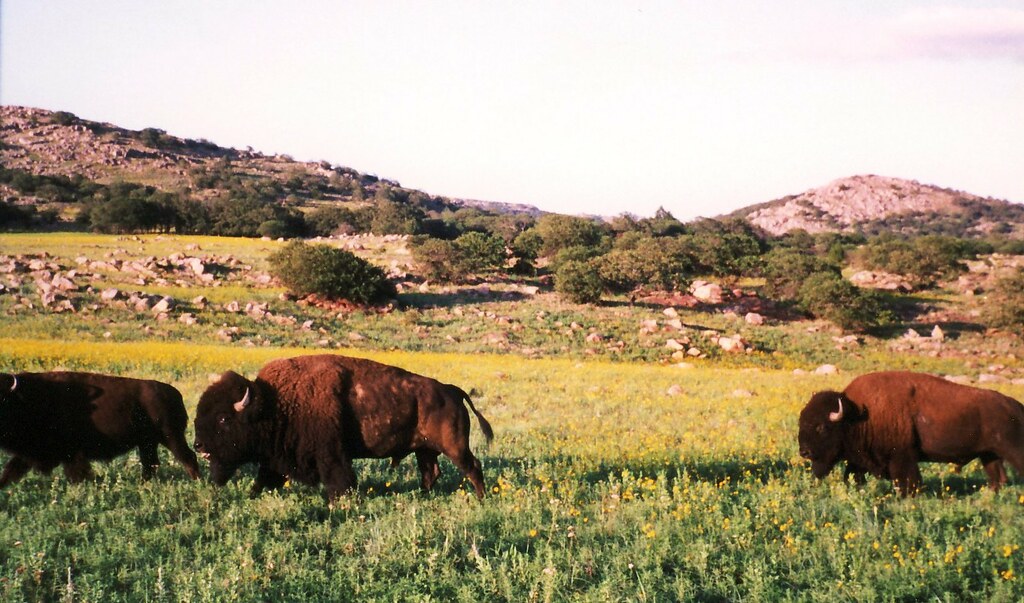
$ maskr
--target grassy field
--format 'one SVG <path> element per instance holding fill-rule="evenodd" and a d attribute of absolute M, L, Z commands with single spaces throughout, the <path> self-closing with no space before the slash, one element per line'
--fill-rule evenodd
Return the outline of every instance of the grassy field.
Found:
<path fill-rule="evenodd" d="M 225 488 L 190 480 L 164 449 L 157 478 L 143 482 L 135 454 L 95 466 L 97 479 L 71 486 L 59 470 L 49 477 L 35 473 L 0 492 L 0 601 L 203 601 L 330 600 L 476 601 L 855 600 L 1024 600 L 1024 486 L 1014 484 L 992 494 L 977 463 L 956 474 L 949 465 L 925 465 L 925 492 L 913 499 L 898 499 L 888 482 L 870 478 L 864 487 L 843 483 L 840 472 L 817 482 L 797 454 L 796 416 L 813 391 L 843 387 L 857 373 L 898 365 L 947 373 L 976 372 L 992 361 L 1019 367 L 1014 351 L 987 348 L 968 364 L 961 356 L 890 354 L 885 341 L 867 342 L 854 353 L 839 351 L 819 325 L 773 326 L 759 334 L 766 348 L 748 355 L 695 360 L 689 369 L 673 365 L 657 343 L 636 342 L 636 355 L 587 354 L 589 326 L 635 334 L 638 321 L 661 317 L 659 308 L 561 306 L 545 297 L 515 302 L 452 295 L 444 305 L 373 315 L 334 317 L 315 309 L 288 308 L 304 320 L 315 320 L 324 332 L 260 323 L 218 310 L 192 330 L 128 310 L 93 308 L 87 291 L 78 313 L 54 314 L 11 298 L 32 296 L 28 282 L 14 295 L 0 295 L 0 371 L 74 369 L 162 379 L 182 390 L 190 413 L 212 377 L 230 368 L 251 376 L 269 359 L 329 349 L 393 364 L 477 391 L 473 400 L 495 427 L 496 438 L 488 449 L 474 424 L 472 444 L 483 465 L 490 494 L 481 504 L 447 459 L 434 493 L 422 496 L 412 459 L 391 470 L 385 460 L 357 461 L 358 491 L 329 509 L 321 489 L 297 485 L 250 500 L 246 495 L 254 473 L 244 470 Z M 520 337 L 535 337 L 545 351 L 539 357 L 444 339 L 451 332 L 468 341 L 466 315 L 522 316 Z M 40 241 L 2 235 L 0 254 L 38 253 L 40 244 L 55 258 L 104 253 L 127 242 L 110 237 L 50 238 Z M 195 243 L 258 265 L 271 242 L 202 241 Z M 682 322 L 730 328 L 729 319 L 715 313 L 682 313 Z M 833 362 L 843 369 L 839 375 L 793 374 L 818 362 Z M 240 341 L 218 341 L 216 329 L 234 325 L 250 334 Z M 238 283 L 240 294 L 275 296 L 274 290 Z M 1024 386 L 1005 383 L 990 386 L 1024 400 Z M 159 242 L 146 240 L 138 253 L 156 256 Z M 350 341 L 344 334 L 357 330 L 369 341 Z M 441 331 L 422 338 L 416 326 Z M 180 240 L 158 253 L 180 251 Z"/>
<path fill-rule="evenodd" d="M 798 376 L 775 370 L 693 369 L 591 361 L 510 359 L 506 356 L 391 352 L 365 355 L 478 390 L 477 404 L 498 430 L 491 448 L 482 448 L 478 430 L 473 437 L 491 492 L 478 504 L 449 462 L 433 495 L 420 495 L 412 461 L 393 471 L 385 461 L 359 461 L 359 491 L 329 510 L 320 489 L 297 486 L 253 500 L 245 498 L 253 474 L 245 472 L 224 489 L 189 480 L 167 453 L 157 479 L 144 483 L 134 454 L 97 468 L 97 480 L 71 487 L 59 471 L 50 476 L 33 474 L 0 494 L 0 590 L 5 600 L 140 601 L 303 600 L 726 600 L 1021 599 L 1024 589 L 1016 572 L 1024 572 L 1024 525 L 1019 521 L 1024 489 L 1011 485 L 996 495 L 984 489 L 982 472 L 971 465 L 962 475 L 941 464 L 926 467 L 926 492 L 914 499 L 896 499 L 888 483 L 871 479 L 863 489 L 842 483 L 838 475 L 816 483 L 796 454 L 795 418 L 811 391 L 843 385 L 847 377 Z M 191 412 L 210 375 L 230 367 L 251 373 L 268 359 L 303 351 L 153 343 L 64 344 L 34 340 L 0 340 L 0 369 L 64 367 L 163 378 L 184 391 Z M 1024 398 L 1020 386 L 1003 391 Z"/>

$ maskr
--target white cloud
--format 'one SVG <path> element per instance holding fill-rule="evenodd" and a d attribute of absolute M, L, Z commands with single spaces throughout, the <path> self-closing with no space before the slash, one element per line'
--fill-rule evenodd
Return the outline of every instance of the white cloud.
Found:
<path fill-rule="evenodd" d="M 867 63 L 909 59 L 940 60 L 999 60 L 1024 61 L 1024 8 L 918 7 L 899 12 L 886 14 L 820 12 L 801 21 L 783 25 L 783 32 L 755 53 L 739 52 L 745 58 L 794 60 L 799 62 L 852 63 Z"/>
<path fill-rule="evenodd" d="M 889 29 L 896 47 L 911 56 L 927 58 L 950 59 L 968 58 L 975 59 L 1009 59 L 1024 61 L 1024 9 L 1000 8 L 918 8 L 903 14 L 894 21 Z"/>

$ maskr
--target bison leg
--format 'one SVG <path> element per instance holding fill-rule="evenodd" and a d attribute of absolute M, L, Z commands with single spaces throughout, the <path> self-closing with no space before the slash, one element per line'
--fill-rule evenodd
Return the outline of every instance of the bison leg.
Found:
<path fill-rule="evenodd" d="M 351 460 L 346 457 L 318 461 L 318 468 L 321 481 L 326 487 L 328 499 L 332 502 L 342 495 L 346 494 L 356 487 L 357 482 Z"/>
<path fill-rule="evenodd" d="M 992 454 L 983 454 L 980 458 L 983 464 L 986 473 L 988 477 L 988 483 L 990 488 L 994 491 L 998 491 L 1007 481 L 1007 477 L 1002 459 Z"/>
<path fill-rule="evenodd" d="M 165 446 L 170 450 L 175 459 L 183 465 L 189 476 L 193 479 L 197 479 L 201 476 L 198 461 L 195 452 L 188 445 L 183 432 L 178 432 L 170 434 L 166 434 Z"/>
<path fill-rule="evenodd" d="M 429 492 L 433 486 L 440 473 L 438 461 L 439 452 L 431 450 L 417 450 L 416 453 L 417 464 L 421 474 L 421 487 L 424 492 Z"/>
<path fill-rule="evenodd" d="M 897 489 L 902 496 L 913 496 L 917 494 L 921 488 L 922 480 L 921 474 L 917 463 L 915 459 L 893 459 L 889 464 L 889 472 Z"/>
<path fill-rule="evenodd" d="M 25 460 L 17 456 L 13 456 L 6 464 L 0 477 L 0 489 L 9 484 L 17 482 L 28 472 L 31 467 Z"/>
<path fill-rule="evenodd" d="M 254 498 L 260 494 L 263 490 L 276 490 L 281 488 L 284 484 L 286 480 L 286 476 L 271 470 L 262 465 L 258 469 L 257 475 L 249 494 L 250 498 Z"/>
<path fill-rule="evenodd" d="M 70 483 L 72 484 L 81 482 L 94 476 L 88 460 L 83 454 L 79 453 L 63 463 L 64 472 Z"/>
<path fill-rule="evenodd" d="M 848 460 L 844 474 L 844 481 L 847 481 L 851 475 L 852 476 L 855 484 L 862 486 L 866 484 L 865 469 L 855 464 L 851 464 Z"/>
<path fill-rule="evenodd" d="M 138 451 L 142 468 L 142 474 L 144 479 L 150 479 L 155 475 L 156 470 L 160 463 L 156 443 L 146 443 L 138 445 Z"/>

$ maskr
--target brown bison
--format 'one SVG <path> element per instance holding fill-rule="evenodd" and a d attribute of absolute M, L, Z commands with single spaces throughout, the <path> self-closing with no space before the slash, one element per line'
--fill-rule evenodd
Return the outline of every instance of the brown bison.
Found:
<path fill-rule="evenodd" d="M 438 457 L 443 452 L 471 481 L 479 498 L 485 494 L 481 465 L 469 449 L 470 422 L 466 403 L 476 416 L 488 442 L 494 437 L 490 424 L 474 407 L 468 395 L 458 387 L 373 361 L 336 355 L 313 355 L 272 361 L 262 368 L 253 382 L 230 370 L 201 395 L 195 420 L 196 450 L 210 461 L 211 479 L 220 486 L 227 482 L 241 464 L 258 463 L 257 475 L 250 494 L 254 496 L 266 488 L 277 489 L 288 479 L 307 484 L 324 483 L 330 501 L 353 488 L 356 483 L 352 458 L 400 458 L 415 452 L 424 490 L 430 490 L 439 474 Z"/>
<path fill-rule="evenodd" d="M 0 474 L 0 488 L 17 481 L 31 469 L 47 473 L 60 464 L 72 484 L 92 476 L 89 460 L 109 460 L 137 447 L 144 477 L 150 478 L 159 464 L 158 443 L 168 448 L 193 479 L 200 477 L 196 454 L 189 448 L 184 434 L 188 421 L 180 391 L 162 382 L 79 372 L 47 372 L 37 373 L 0 374 L 0 447 L 13 455 Z"/>
<path fill-rule="evenodd" d="M 994 391 L 956 384 L 935 376 L 910 372 L 880 372 L 863 375 L 853 380 L 843 392 L 826 391 L 815 393 L 800 414 L 798 439 L 801 457 L 811 460 L 813 475 L 822 479 L 841 459 L 847 462 L 847 472 L 862 480 L 864 473 L 892 480 L 903 495 L 915 493 L 922 485 L 918 462 L 945 462 L 963 465 L 977 458 L 983 463 L 991 488 L 996 490 L 1007 481 L 1002 459 L 1009 461 L 1019 473 L 1024 473 L 1024 406 L 1013 399 Z"/>

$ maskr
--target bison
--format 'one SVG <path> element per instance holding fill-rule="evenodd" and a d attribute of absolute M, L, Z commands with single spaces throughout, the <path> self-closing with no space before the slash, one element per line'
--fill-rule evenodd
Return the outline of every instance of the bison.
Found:
<path fill-rule="evenodd" d="M 947 462 L 962 465 L 976 458 L 982 461 L 991 489 L 998 490 L 1007 480 L 1002 460 L 1006 460 L 1020 473 L 1024 473 L 1024 407 L 1016 400 L 994 391 L 956 384 L 932 375 L 909 372 L 891 371 L 866 374 L 853 380 L 843 392 L 827 391 L 815 393 L 800 414 L 798 436 L 800 455 L 810 461 L 813 474 L 819 478 L 825 477 L 840 460 L 846 460 L 848 473 L 862 480 L 864 473 L 892 480 L 902 495 L 915 494 L 922 485 L 918 462 Z"/>
<path fill-rule="evenodd" d="M 89 460 L 109 460 L 137 447 L 145 479 L 151 477 L 159 464 L 158 443 L 168 448 L 194 480 L 200 476 L 197 457 L 189 447 L 184 434 L 188 420 L 180 392 L 170 385 L 156 381 L 127 378 L 91 373 L 59 372 L 0 374 L 0 447 L 13 455 L 0 474 L 0 488 L 17 481 L 32 468 L 47 474 L 60 464 L 72 484 L 92 476 Z"/>
<path fill-rule="evenodd" d="M 326 354 L 274 360 L 265 365 L 253 382 L 230 370 L 201 395 L 195 419 L 195 449 L 210 462 L 210 478 L 219 486 L 227 482 L 242 464 L 255 463 L 259 466 L 250 495 L 281 487 L 287 479 L 311 485 L 324 484 L 330 501 L 351 490 L 357 484 L 351 461 L 357 458 L 400 458 L 415 452 L 423 490 L 429 492 L 439 474 L 438 457 L 443 452 L 472 483 L 479 499 L 485 494 L 481 465 L 469 449 L 470 420 L 465 404 L 473 411 L 488 442 L 494 437 L 491 426 L 460 388 L 395 367 L 364 359 Z"/>

